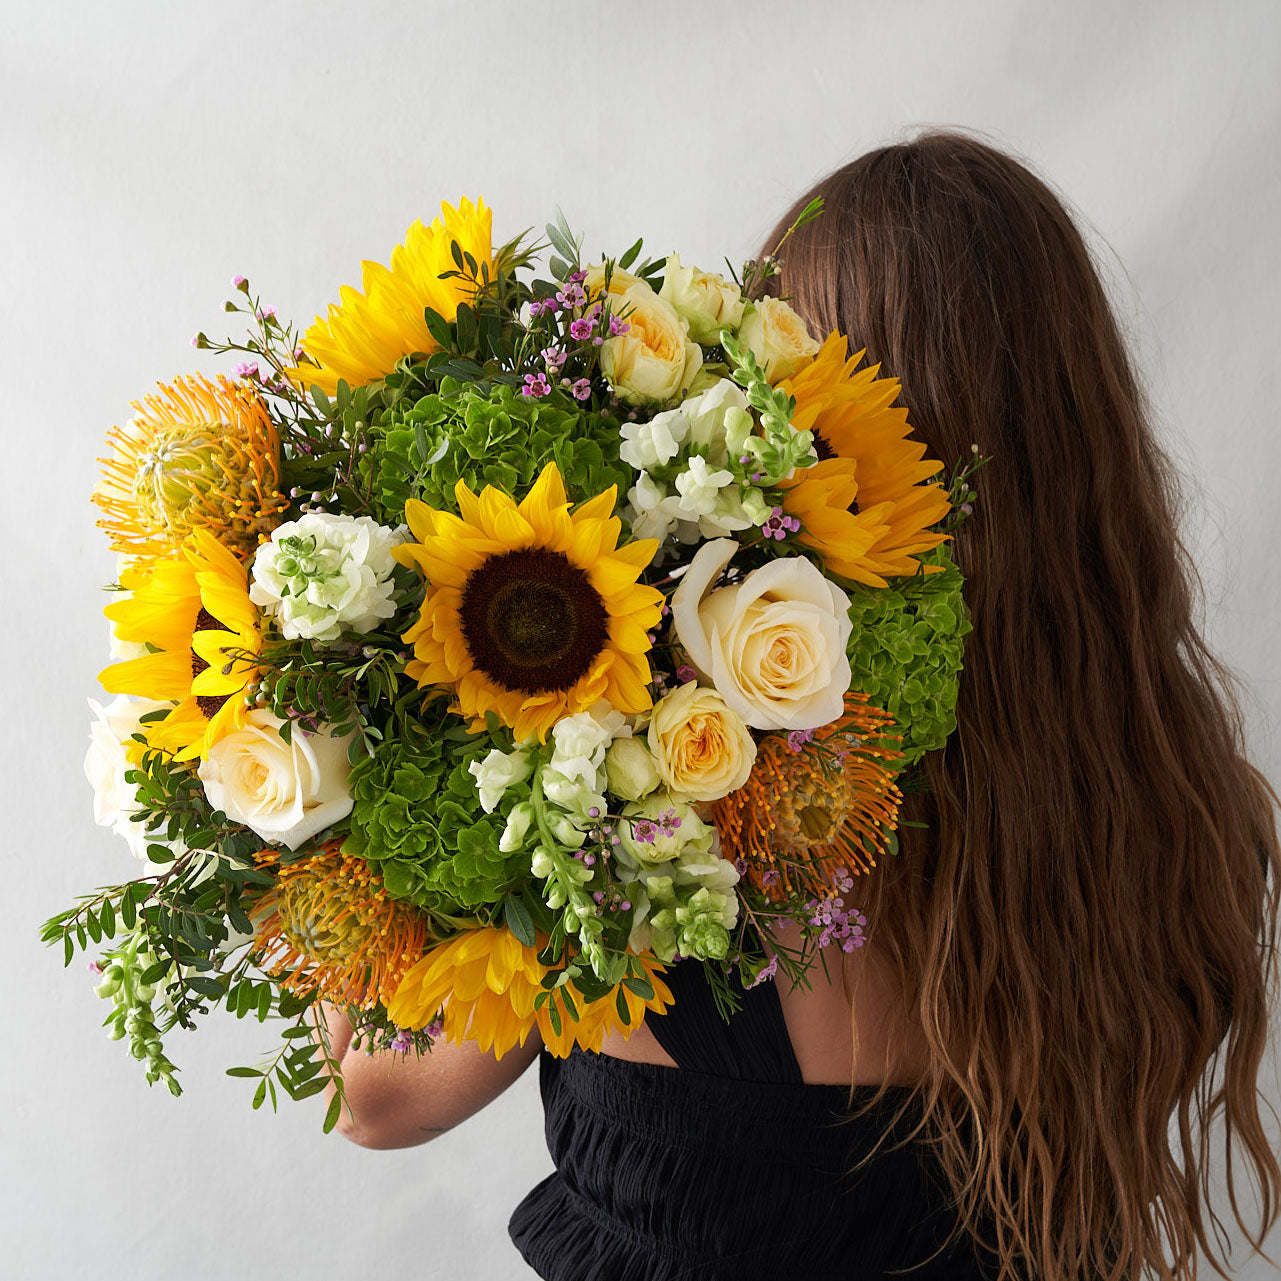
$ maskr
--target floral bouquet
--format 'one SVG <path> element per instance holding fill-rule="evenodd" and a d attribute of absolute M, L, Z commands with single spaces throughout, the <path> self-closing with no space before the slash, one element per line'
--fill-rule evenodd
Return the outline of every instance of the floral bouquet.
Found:
<path fill-rule="evenodd" d="M 112 432 L 95 501 L 120 564 L 108 608 L 113 650 L 86 760 L 99 823 L 115 827 L 145 867 L 137 878 L 86 896 L 43 928 L 66 952 L 103 943 L 97 992 L 113 1004 L 106 1023 L 156 1079 L 181 1092 L 160 1037 L 215 1006 L 289 1023 L 271 1057 L 230 1073 L 257 1079 L 254 1107 L 279 1084 L 295 1099 L 337 1086 L 324 1128 L 337 1122 L 343 1084 L 316 1001 L 344 1007 L 365 1049 L 422 1053 L 442 1036 L 502 1055 L 537 1027 L 551 1054 L 592 1049 L 672 1005 L 663 967 L 685 957 L 704 963 L 722 1014 L 781 967 L 796 981 L 828 945 L 857 948 L 867 922 L 846 897 L 882 853 L 895 854 L 898 805 L 921 756 L 950 733 L 968 618 L 947 541 L 970 508 L 975 457 L 948 474 L 913 441 L 898 389 L 833 332 L 820 343 L 785 300 L 766 295 L 773 255 L 722 276 L 629 250 L 583 265 L 580 241 L 559 215 L 540 245 L 525 234 L 494 250 L 489 208 L 465 199 L 407 239 L 300 337 L 237 276 L 227 308 L 250 322 L 242 341 L 193 338 L 196 348 L 245 357 L 232 378 L 180 377 L 134 405 L 136 417 Z M 769 926 L 785 919 L 801 926 L 799 949 L 772 942 Z"/>

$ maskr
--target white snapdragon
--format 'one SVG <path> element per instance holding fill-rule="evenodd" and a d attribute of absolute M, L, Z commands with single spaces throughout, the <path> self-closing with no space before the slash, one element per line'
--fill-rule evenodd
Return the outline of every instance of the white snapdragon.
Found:
<path fill-rule="evenodd" d="M 759 489 L 737 478 L 730 464 L 741 457 L 756 427 L 744 392 L 730 379 L 720 378 L 675 409 L 659 414 L 647 424 L 625 424 L 621 431 L 628 439 L 620 452 L 623 459 L 638 470 L 637 481 L 628 491 L 629 517 L 634 538 L 656 538 L 661 545 L 675 539 L 688 546 L 710 538 L 727 537 L 766 522 L 771 512 Z M 652 470 L 665 467 L 669 479 L 659 479 Z"/>
<path fill-rule="evenodd" d="M 637 470 L 648 470 L 668 462 L 677 455 L 688 434 L 688 423 L 680 409 L 661 412 L 651 420 L 638 422 L 626 421 L 619 427 L 623 441 L 619 451 L 621 459 Z"/>
<path fill-rule="evenodd" d="M 525 747 L 518 747 L 509 753 L 496 748 L 491 750 L 483 760 L 468 763 L 468 770 L 475 780 L 482 807 L 486 813 L 493 813 L 507 789 L 528 779 L 534 767 L 529 752 Z"/>
<path fill-rule="evenodd" d="M 369 517 L 322 513 L 309 513 L 275 528 L 269 540 L 260 546 L 253 560 L 250 599 L 275 619 L 284 637 L 332 644 L 344 631 L 367 632 L 395 614 L 392 549 L 404 539 L 404 531 L 385 528 Z"/>
<path fill-rule="evenodd" d="M 712 515 L 716 510 L 721 490 L 734 483 L 733 475 L 726 469 L 712 469 L 705 458 L 694 454 L 689 458 L 686 470 L 675 478 L 675 486 L 680 496 L 679 511 L 685 519 L 695 519 Z"/>
<path fill-rule="evenodd" d="M 584 825 L 592 820 L 591 810 L 595 809 L 598 815 L 606 810 L 604 768 L 607 750 L 615 738 L 632 734 L 626 717 L 602 699 L 588 710 L 562 719 L 553 728 L 553 750 L 550 762 L 543 768 L 540 778 L 545 797 Z"/>

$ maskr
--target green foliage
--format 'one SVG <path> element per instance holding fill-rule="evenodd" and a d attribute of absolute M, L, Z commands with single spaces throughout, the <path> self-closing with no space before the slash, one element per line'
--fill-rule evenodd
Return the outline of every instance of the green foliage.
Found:
<path fill-rule="evenodd" d="M 345 852 L 365 859 L 380 872 L 388 893 L 438 915 L 458 916 L 498 902 L 528 869 L 527 855 L 502 853 L 497 850 L 511 802 L 492 815 L 483 812 L 468 763 L 484 754 L 492 744 L 484 737 L 460 743 L 439 735 L 416 745 L 391 739 L 354 767 L 349 779 L 354 802 Z"/>
<path fill-rule="evenodd" d="M 963 580 L 944 543 L 919 557 L 923 562 L 945 565 L 943 572 L 896 580 L 888 588 L 880 589 L 855 585 L 847 588 L 853 629 L 848 647 L 853 688 L 868 695 L 871 702 L 890 713 L 903 733 L 904 767 L 913 764 L 926 752 L 941 747 L 955 726 L 955 709 L 966 636 L 972 629 L 962 592 Z"/>
<path fill-rule="evenodd" d="M 520 499 L 547 463 L 556 462 L 572 501 L 583 501 L 615 484 L 621 499 L 632 480 L 629 469 L 619 461 L 619 423 L 613 418 L 586 408 L 559 391 L 543 399 L 523 397 L 514 387 L 495 386 L 485 392 L 476 387 L 445 383 L 441 393 L 424 396 L 411 406 L 398 406 L 373 428 L 377 446 L 365 456 L 374 500 L 387 524 L 401 522 L 406 500 L 414 496 L 435 507 L 456 511 L 455 484 L 462 478 L 477 492 L 488 483 Z"/>

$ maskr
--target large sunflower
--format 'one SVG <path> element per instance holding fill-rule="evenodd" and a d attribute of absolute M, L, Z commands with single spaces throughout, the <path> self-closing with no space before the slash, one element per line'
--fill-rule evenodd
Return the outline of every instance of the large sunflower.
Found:
<path fill-rule="evenodd" d="M 443 1034 L 458 1045 L 470 1039 L 499 1059 L 514 1046 L 523 1043 L 536 1025 L 548 1050 L 556 1057 L 566 1057 L 575 1044 L 598 1053 L 607 1033 L 617 1029 L 627 1039 L 649 1010 L 661 1014 L 674 1002 L 670 989 L 658 976 L 665 969 L 652 955 L 639 958 L 655 993 L 647 1001 L 620 984 L 595 1001 L 587 1002 L 570 981 L 576 1020 L 567 1013 L 562 996 L 557 997 L 559 1031 L 552 1021 L 548 1002 L 538 1009 L 533 1006 L 548 970 L 538 961 L 537 948 L 523 944 L 506 927 L 480 927 L 434 948 L 407 972 L 386 1010 L 398 1027 L 418 1029 L 427 1025 L 443 1007 Z M 628 1010 L 628 1023 L 622 1022 L 617 1007 L 620 992 Z"/>
<path fill-rule="evenodd" d="M 177 378 L 172 385 L 159 384 L 156 393 L 132 405 L 137 414 L 124 428 L 114 427 L 107 436 L 113 456 L 101 460 L 104 474 L 92 498 L 105 514 L 98 524 L 108 532 L 114 550 L 137 557 L 173 554 L 195 528 L 207 529 L 245 558 L 271 530 L 289 500 L 279 492 L 280 448 L 277 433 L 255 389 L 220 376 L 216 384 L 196 376 Z"/>
<path fill-rule="evenodd" d="M 356 387 L 389 375 L 402 355 L 431 353 L 439 349 L 424 320 L 424 308 L 431 307 L 448 321 L 454 320 L 459 303 L 472 297 L 476 285 L 463 274 L 441 279 L 442 273 L 457 271 L 450 244 L 455 242 L 493 277 L 492 212 L 479 198 L 475 205 L 464 197 L 456 210 L 442 203 L 442 218 L 436 218 L 428 228 L 417 220 L 407 231 L 404 242 L 392 251 L 390 269 L 370 260 L 362 263 L 364 293 L 346 285 L 340 288 L 341 304 L 330 304 L 327 320 L 318 317 L 302 338 L 302 348 L 314 362 L 285 370 L 294 381 L 305 387 L 317 385 L 332 396 L 340 378 Z"/>
<path fill-rule="evenodd" d="M 242 724 L 247 710 L 243 691 L 259 670 L 260 639 L 257 610 L 249 599 L 246 567 L 208 531 L 197 529 L 175 557 L 129 566 L 120 572 L 120 585 L 129 595 L 104 609 L 120 640 L 150 644 L 157 652 L 107 667 L 98 678 L 108 692 L 132 694 L 178 704 L 163 721 L 154 724 L 148 732 L 149 743 L 184 760 L 205 755 L 214 742 Z"/>
<path fill-rule="evenodd" d="M 940 470 L 941 463 L 923 458 L 927 446 L 908 439 L 907 409 L 891 407 L 901 391 L 898 380 L 876 377 L 879 365 L 857 370 L 863 351 L 846 360 L 847 338 L 833 331 L 813 361 L 779 387 L 797 400 L 792 424 L 799 430 L 813 430 L 819 462 L 782 483 L 784 510 L 802 522 L 798 542 L 819 552 L 830 573 L 875 587 L 886 587 L 886 576 L 912 576 L 921 570 L 937 573 L 941 566 L 921 564 L 914 555 L 936 546 L 950 536 L 929 530 L 951 509 L 948 493 L 939 483 L 922 484 Z"/>
<path fill-rule="evenodd" d="M 423 686 L 453 686 L 459 711 L 479 727 L 490 710 L 522 740 L 536 734 L 542 742 L 556 721 L 606 699 L 621 712 L 637 713 L 650 708 L 649 632 L 660 620 L 663 594 L 636 581 L 657 550 L 657 540 L 642 540 L 616 547 L 622 524 L 613 514 L 616 490 L 612 487 L 571 512 L 560 473 L 549 463 L 521 503 L 488 485 L 478 497 L 461 479 L 455 487 L 460 516 L 411 499 L 405 517 L 418 542 L 399 545 L 394 554 L 404 564 L 417 567 L 428 583 L 419 619 L 402 638 L 415 646 L 405 671 Z"/>

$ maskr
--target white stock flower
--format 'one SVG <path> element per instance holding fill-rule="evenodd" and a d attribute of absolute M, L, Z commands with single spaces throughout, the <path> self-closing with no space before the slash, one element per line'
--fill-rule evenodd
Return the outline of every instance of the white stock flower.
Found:
<path fill-rule="evenodd" d="M 508 788 L 524 781 L 530 777 L 533 767 L 528 751 L 522 747 L 518 747 L 508 754 L 496 748 L 491 750 L 483 760 L 469 762 L 468 769 L 475 780 L 482 807 L 486 813 L 492 813 Z"/>
<path fill-rule="evenodd" d="M 96 717 L 90 727 L 90 744 L 84 760 L 85 775 L 94 789 L 94 818 L 98 825 L 110 828 L 127 842 L 134 858 L 141 862 L 148 862 L 146 848 L 148 844 L 168 844 L 162 830 L 150 832 L 145 823 L 133 821 L 133 815 L 139 813 L 136 785 L 124 777 L 136 764 L 130 760 L 130 745 L 138 749 L 132 755 L 139 757 L 142 744 L 131 744 L 132 735 L 141 729 L 140 717 L 154 710 L 170 710 L 172 704 L 119 694 L 105 708 L 93 699 L 87 700 Z M 177 855 L 186 849 L 180 841 L 171 846 Z"/>
<path fill-rule="evenodd" d="M 404 538 L 403 532 L 382 526 L 369 517 L 321 513 L 309 513 L 275 528 L 270 539 L 258 548 L 252 564 L 250 599 L 275 619 L 284 637 L 332 643 L 346 630 L 364 634 L 395 613 L 392 550 Z"/>
<path fill-rule="evenodd" d="M 751 572 L 736 584 L 708 590 L 739 548 L 733 540 L 719 539 L 700 546 L 671 599 L 674 630 L 691 663 L 747 725 L 760 729 L 812 729 L 835 721 L 841 714 L 852 674 L 845 647 L 852 631 L 848 597 L 803 557 L 779 558 Z"/>
<path fill-rule="evenodd" d="M 279 735 L 282 720 L 264 708 L 248 712 L 243 725 L 215 742 L 198 769 L 209 803 L 234 821 L 248 827 L 268 843 L 295 848 L 348 815 L 353 803 L 348 784 L 350 767 L 346 753 L 351 736 L 335 737 L 324 728 L 310 736 L 294 724 L 289 744 Z"/>

